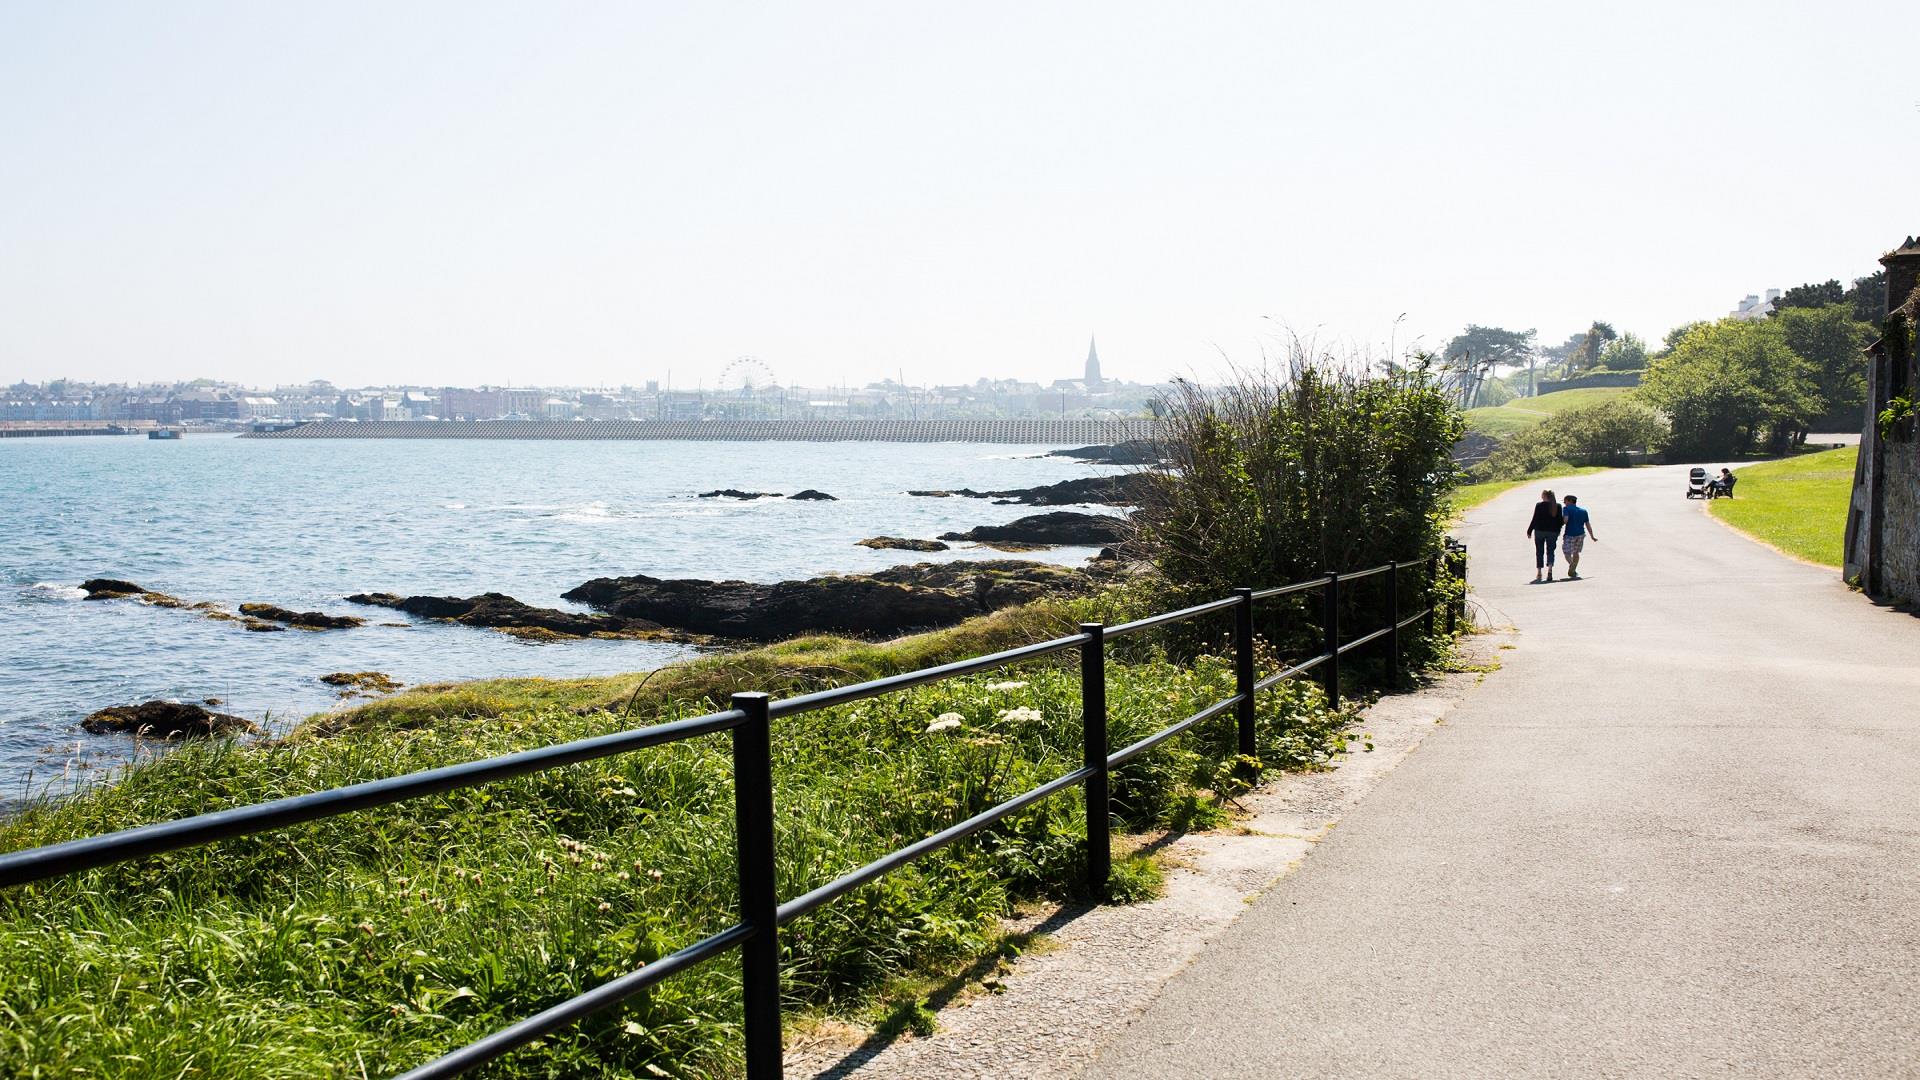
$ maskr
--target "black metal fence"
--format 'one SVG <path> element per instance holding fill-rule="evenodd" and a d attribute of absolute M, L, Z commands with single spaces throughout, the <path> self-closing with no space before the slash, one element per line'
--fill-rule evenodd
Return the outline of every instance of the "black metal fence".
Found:
<path fill-rule="evenodd" d="M 1239 588 L 1229 597 L 1113 626 L 1085 622 L 1070 636 L 953 663 L 775 701 L 761 693 L 737 693 L 723 712 L 523 752 L 266 802 L 0 855 L 0 887 L 37 882 L 147 856 L 725 731 L 732 732 L 740 921 L 685 948 L 407 1072 L 399 1080 L 454 1077 L 618 1003 L 687 968 L 738 947 L 742 955 L 746 1070 L 750 1080 L 777 1078 L 782 1072 L 777 929 L 867 883 L 1073 786 L 1082 786 L 1087 808 L 1085 867 L 1089 892 L 1103 898 L 1110 868 L 1109 771 L 1205 721 L 1233 712 L 1241 754 L 1256 753 L 1255 700 L 1259 692 L 1318 668 L 1330 707 L 1340 705 L 1340 657 L 1381 639 L 1392 683 L 1403 676 L 1402 630 L 1419 621 L 1431 635 L 1440 616 L 1450 636 L 1464 616 L 1464 597 L 1442 596 L 1442 553 L 1431 556 L 1265 589 Z M 782 903 L 776 895 L 771 720 L 1077 649 L 1082 680 L 1083 766 Z M 1105 642 L 1224 610 L 1232 611 L 1236 693 L 1117 751 L 1108 748 Z M 1254 659 L 1254 605 L 1262 600 L 1321 589 L 1324 639 L 1317 655 L 1260 678 Z M 1385 574 L 1387 624 L 1343 642 L 1340 615 L 1344 584 Z M 1466 549 L 1451 545 L 1444 555 L 1454 580 L 1465 581 Z M 1418 590 L 1402 592 L 1403 571 L 1425 567 Z M 1403 601 L 1414 594 L 1426 601 L 1407 614 Z"/>

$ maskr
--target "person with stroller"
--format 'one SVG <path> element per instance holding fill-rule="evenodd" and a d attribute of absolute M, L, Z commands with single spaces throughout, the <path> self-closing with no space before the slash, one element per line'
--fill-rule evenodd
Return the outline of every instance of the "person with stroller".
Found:
<path fill-rule="evenodd" d="M 1711 481 L 1712 494 L 1721 497 L 1731 498 L 1735 482 L 1735 478 L 1728 468 L 1722 467 L 1719 477 Z"/>
<path fill-rule="evenodd" d="M 1536 570 L 1535 583 L 1541 583 L 1543 569 L 1547 583 L 1553 581 L 1555 551 L 1564 523 L 1563 510 L 1553 491 L 1545 490 L 1533 509 L 1533 515 L 1526 532 L 1533 539 L 1536 559 Z"/>

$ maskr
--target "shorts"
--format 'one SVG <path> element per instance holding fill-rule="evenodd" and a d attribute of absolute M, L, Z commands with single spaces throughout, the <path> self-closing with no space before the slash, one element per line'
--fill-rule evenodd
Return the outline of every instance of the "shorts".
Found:
<path fill-rule="evenodd" d="M 1562 541 L 1562 549 L 1565 555 L 1570 558 L 1579 556 L 1583 549 L 1586 537 L 1584 534 L 1578 535 L 1565 535 Z"/>

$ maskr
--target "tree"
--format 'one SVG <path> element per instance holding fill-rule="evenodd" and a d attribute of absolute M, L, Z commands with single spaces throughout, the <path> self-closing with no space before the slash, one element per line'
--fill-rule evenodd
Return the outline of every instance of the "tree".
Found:
<path fill-rule="evenodd" d="M 1855 279 L 1853 286 L 1843 297 L 1844 302 L 1851 304 L 1854 310 L 1853 318 L 1877 326 L 1884 322 L 1888 315 L 1885 269 L 1881 269 L 1866 277 Z"/>
<path fill-rule="evenodd" d="M 1771 451 L 1783 452 L 1806 433 L 1808 421 L 1820 411 L 1821 401 L 1813 376 L 1812 365 L 1787 346 L 1778 324 L 1770 320 L 1750 321 L 1728 318 L 1693 328 L 1666 354 L 1652 362 L 1638 392 L 1642 400 L 1666 413 L 1671 427 L 1668 450 L 1683 457 L 1714 458 L 1742 452 L 1763 441 Z"/>
<path fill-rule="evenodd" d="M 1668 331 L 1664 338 L 1664 345 L 1663 354 L 1672 350 L 1690 333 L 1697 328 L 1711 324 L 1704 321 L 1696 321 L 1683 324 Z"/>
<path fill-rule="evenodd" d="M 1496 374 L 1499 367 L 1530 366 L 1534 355 L 1536 330 L 1515 331 L 1469 324 L 1464 332 L 1454 337 L 1442 352 L 1445 365 L 1463 391 L 1460 397 L 1462 405 L 1470 407 L 1481 403 L 1480 387 L 1486 375 Z"/>
<path fill-rule="evenodd" d="M 1837 278 L 1821 283 L 1809 283 L 1789 288 L 1773 302 L 1773 314 L 1777 314 L 1784 310 L 1796 308 L 1817 308 L 1842 302 L 1845 292 Z"/>
<path fill-rule="evenodd" d="M 1855 427 L 1861 423 L 1865 399 L 1867 366 L 1864 350 L 1877 336 L 1873 325 L 1855 319 L 1853 306 L 1838 301 L 1821 307 L 1798 307 L 1776 312 L 1772 321 L 1778 328 L 1786 345 L 1810 365 L 1813 381 L 1821 400 L 1820 420 Z"/>
<path fill-rule="evenodd" d="M 1628 333 L 1608 343 L 1603 349 L 1600 356 L 1600 365 L 1608 370 L 1628 371 L 1645 369 L 1648 361 L 1648 352 L 1644 341 L 1636 335 Z"/>

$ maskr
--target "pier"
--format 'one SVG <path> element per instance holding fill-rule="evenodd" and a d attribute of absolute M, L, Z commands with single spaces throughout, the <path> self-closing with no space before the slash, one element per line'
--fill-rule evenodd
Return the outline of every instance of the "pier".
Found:
<path fill-rule="evenodd" d="M 257 429 L 241 437 L 264 439 L 460 439 L 569 440 L 949 442 L 1080 445 L 1157 438 L 1159 422 L 1150 418 L 1060 419 L 902 420 L 778 420 L 678 421 L 620 420 L 584 421 L 320 421 L 278 429 Z"/>

